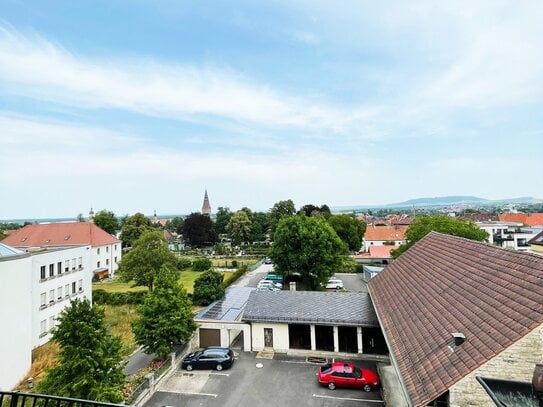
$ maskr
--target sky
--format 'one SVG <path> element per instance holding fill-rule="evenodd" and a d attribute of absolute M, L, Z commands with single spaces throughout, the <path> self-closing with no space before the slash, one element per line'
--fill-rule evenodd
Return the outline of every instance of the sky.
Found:
<path fill-rule="evenodd" d="M 309 204 L 336 206 L 379 205 L 420 197 L 471 195 L 489 199 L 529 196 L 542 198 L 543 96 L 543 1 L 529 1 L 342 1 L 298 0 L 257 2 L 232 0 L 227 2 L 111 0 L 89 2 L 2 0 L 0 7 L 0 219 L 70 217 L 107 208 L 118 214 L 186 214 L 200 210 L 206 187 L 212 208 L 267 210 L 280 200 L 292 199 L 298 207 Z"/>

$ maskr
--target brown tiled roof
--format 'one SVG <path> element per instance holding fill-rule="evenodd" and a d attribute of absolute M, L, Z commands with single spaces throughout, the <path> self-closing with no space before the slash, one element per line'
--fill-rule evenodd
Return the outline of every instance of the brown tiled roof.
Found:
<path fill-rule="evenodd" d="M 371 246 L 369 247 L 369 251 L 370 257 L 377 258 L 391 258 L 391 253 L 390 255 L 391 250 L 397 249 L 399 247 L 397 246 L 391 246 L 386 245 L 382 246 Z"/>
<path fill-rule="evenodd" d="M 476 222 L 481 222 L 498 221 L 499 219 L 498 215 L 497 214 L 485 213 L 466 213 L 459 216 L 460 219 L 465 219 L 470 220 Z"/>
<path fill-rule="evenodd" d="M 367 242 L 368 241 L 376 240 L 379 241 L 405 240 L 405 233 L 407 229 L 407 226 L 368 226 L 365 233 L 364 238 Z"/>
<path fill-rule="evenodd" d="M 449 389 L 452 385 L 520 339 L 543 323 L 543 257 L 521 252 L 507 250 L 462 238 L 431 232 L 369 282 L 369 291 L 396 364 L 407 392 L 414 406 L 424 406 Z M 454 347 L 452 332 L 462 332 L 466 337 L 466 342 L 453 350 L 448 346 Z"/>
<path fill-rule="evenodd" d="M 499 220 L 503 222 L 514 222 L 521 223 L 525 224 L 528 216 L 528 214 L 524 213 L 505 213 L 497 215 L 499 216 Z"/>
<path fill-rule="evenodd" d="M 543 226 L 543 213 L 532 213 L 531 215 L 530 213 L 526 219 L 525 223 L 530 226 Z"/>
<path fill-rule="evenodd" d="M 37 224 L 28 225 L 15 231 L 5 238 L 2 242 L 13 247 L 34 247 L 86 245 L 97 246 L 120 243 L 120 241 L 97 226 L 93 223 L 87 222 L 65 222 L 63 223 Z"/>

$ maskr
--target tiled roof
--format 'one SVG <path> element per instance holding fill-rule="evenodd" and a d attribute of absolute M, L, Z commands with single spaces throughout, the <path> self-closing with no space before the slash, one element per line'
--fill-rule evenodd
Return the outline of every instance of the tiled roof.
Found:
<path fill-rule="evenodd" d="M 369 252 L 370 256 L 368 257 L 377 258 L 391 258 L 391 253 L 390 255 L 391 250 L 397 249 L 398 247 L 399 246 L 394 246 L 384 245 L 382 246 L 370 246 L 369 248 Z"/>
<path fill-rule="evenodd" d="M 498 215 L 500 221 L 521 223 L 525 224 L 528 216 L 526 213 L 504 213 Z"/>
<path fill-rule="evenodd" d="M 299 323 L 310 324 L 314 323 L 356 326 L 379 327 L 377 320 L 369 295 L 364 293 L 319 292 L 300 291 L 253 291 L 250 295 L 241 320 L 247 321 L 260 322 Z"/>
<path fill-rule="evenodd" d="M 401 240 L 405 240 L 405 233 L 407 229 L 407 226 L 368 226 L 365 233 L 364 237 L 365 241 L 384 241 Z"/>
<path fill-rule="evenodd" d="M 38 224 L 28 225 L 15 231 L 1 242 L 14 247 L 35 247 L 58 246 L 89 245 L 94 246 L 100 246 L 109 244 L 120 243 L 120 241 L 97 226 L 93 223 L 87 222 L 66 222 L 62 223 Z"/>
<path fill-rule="evenodd" d="M 528 243 L 534 245 L 543 246 L 543 231 L 533 237 Z"/>
<path fill-rule="evenodd" d="M 466 213 L 459 216 L 460 220 L 461 219 L 471 220 L 475 222 L 490 222 L 499 221 L 499 218 L 497 214 L 485 213 Z"/>
<path fill-rule="evenodd" d="M 446 391 L 463 377 L 491 359 L 543 323 L 543 257 L 521 252 L 507 250 L 462 238 L 431 232 L 370 281 L 368 287 L 393 357 L 398 367 L 402 380 L 414 406 L 424 406 Z M 452 332 L 463 332 L 467 341 L 452 351 L 449 346 L 454 347 Z"/>
<path fill-rule="evenodd" d="M 525 223 L 530 226 L 543 226 L 543 213 L 532 213 L 531 215 L 530 213 L 526 219 Z"/>

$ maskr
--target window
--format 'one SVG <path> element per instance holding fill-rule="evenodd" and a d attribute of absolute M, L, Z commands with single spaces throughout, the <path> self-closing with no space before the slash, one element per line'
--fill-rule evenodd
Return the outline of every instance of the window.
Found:
<path fill-rule="evenodd" d="M 79 257 L 78 260 L 78 268 L 81 269 L 83 268 L 82 263 L 82 257 Z"/>
<path fill-rule="evenodd" d="M 46 293 L 44 292 L 40 294 L 40 301 L 41 307 L 39 308 L 42 308 L 46 306 Z"/>
<path fill-rule="evenodd" d="M 68 297 L 69 295 L 69 290 L 70 292 L 69 288 L 70 288 L 68 283 L 67 285 L 66 283 L 65 288 L 65 296 Z"/>
<path fill-rule="evenodd" d="M 40 267 L 40 280 L 45 280 L 46 278 L 46 267 L 45 265 Z"/>
<path fill-rule="evenodd" d="M 57 299 L 60 300 L 62 299 L 62 286 L 61 286 L 57 288 Z"/>
<path fill-rule="evenodd" d="M 97 253 L 99 256 L 100 252 L 100 248 L 97 248 Z"/>
<path fill-rule="evenodd" d="M 82 285 L 83 280 L 81 278 L 78 282 L 78 290 L 81 291 L 83 290 Z"/>
<path fill-rule="evenodd" d="M 54 264 L 50 264 L 49 267 L 49 277 L 54 277 Z"/>
<path fill-rule="evenodd" d="M 40 320 L 40 336 L 41 336 L 45 335 L 47 330 L 46 325 L 46 320 L 42 320 L 41 322 Z"/>
<path fill-rule="evenodd" d="M 75 270 L 76 268 L 76 260 L 74 257 L 72 260 L 72 270 Z"/>
<path fill-rule="evenodd" d="M 54 303 L 55 299 L 55 291 L 54 289 L 49 291 L 49 303 Z"/>
<path fill-rule="evenodd" d="M 76 281 L 72 282 L 72 294 L 75 294 L 76 292 L 76 282 L 74 282 Z"/>
<path fill-rule="evenodd" d="M 109 253 L 109 246 L 106 246 L 106 253 Z"/>
<path fill-rule="evenodd" d="M 106 265 L 109 265 L 109 259 L 106 259 Z"/>
<path fill-rule="evenodd" d="M 52 315 L 49 319 L 49 328 L 50 330 L 54 328 L 55 324 L 55 317 L 53 316 Z"/>
<path fill-rule="evenodd" d="M 115 251 L 117 251 L 117 244 L 115 244 L 114 247 Z"/>
<path fill-rule="evenodd" d="M 69 260 L 65 260 L 65 272 L 68 272 L 69 270 Z"/>
<path fill-rule="evenodd" d="M 57 265 L 57 274 L 60 275 L 62 274 L 62 262 L 58 262 Z"/>
<path fill-rule="evenodd" d="M 101 268 L 100 267 L 101 262 L 99 260 L 97 263 L 97 268 Z"/>
<path fill-rule="evenodd" d="M 114 259 L 115 263 L 117 263 L 117 257 L 116 255 Z"/>

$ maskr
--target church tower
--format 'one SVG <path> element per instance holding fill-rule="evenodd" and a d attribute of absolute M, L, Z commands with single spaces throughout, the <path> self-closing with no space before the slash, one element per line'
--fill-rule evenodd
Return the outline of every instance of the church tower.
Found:
<path fill-rule="evenodd" d="M 207 190 L 206 188 L 205 192 L 204 199 L 202 207 L 202 214 L 207 216 L 211 216 L 211 207 L 209 201 Z"/>

